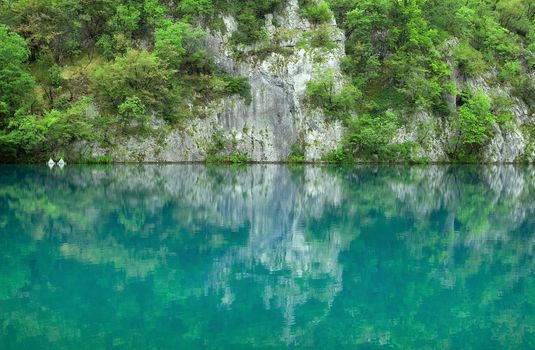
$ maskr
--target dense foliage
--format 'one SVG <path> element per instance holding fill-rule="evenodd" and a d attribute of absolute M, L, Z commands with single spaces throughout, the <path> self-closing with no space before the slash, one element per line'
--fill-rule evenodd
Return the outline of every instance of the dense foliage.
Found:
<path fill-rule="evenodd" d="M 454 85 L 455 74 L 464 78 L 477 77 L 490 77 L 491 81 L 510 87 L 515 95 L 532 108 L 535 104 L 535 87 L 529 73 L 534 67 L 535 7 L 532 2 L 523 0 L 462 1 L 454 0 L 405 0 L 401 1 L 379 0 L 331 0 L 330 5 L 346 35 L 346 49 L 345 70 L 355 88 L 362 91 L 366 99 L 359 103 L 356 112 L 363 114 L 362 121 L 350 121 L 352 132 L 343 148 L 335 155 L 334 160 L 340 160 L 340 155 L 351 158 L 354 153 L 366 157 L 372 155 L 384 158 L 384 114 L 388 111 L 399 113 L 396 123 L 400 126 L 407 122 L 406 118 L 416 111 L 426 110 L 436 117 L 456 126 L 458 132 L 451 148 L 451 159 L 471 160 L 492 135 L 494 124 L 502 120 L 503 115 L 493 115 L 491 107 L 501 101 L 490 101 L 482 93 L 475 91 L 462 91 L 463 87 Z M 452 107 L 447 104 L 452 100 L 462 102 Z M 364 126 L 355 128 L 355 123 Z"/>
<path fill-rule="evenodd" d="M 98 137 L 100 129 L 122 133 L 127 129 L 142 127 L 151 118 L 162 118 L 171 124 L 202 113 L 204 105 L 216 98 L 237 93 L 250 101 L 249 87 L 242 77 L 225 75 L 216 68 L 203 46 L 206 28 L 222 29 L 220 13 L 232 15 L 238 23 L 231 42 L 238 48 L 266 41 L 265 14 L 283 10 L 284 0 L 184 0 L 178 1 L 132 0 L 14 0 L 0 2 L 0 156 L 2 160 L 37 159 L 56 146 L 78 139 L 87 139 L 87 129 L 93 137 Z M 424 110 L 456 127 L 458 138 L 452 141 L 451 158 L 462 160 L 474 157 L 491 136 L 493 127 L 504 114 L 496 114 L 494 97 L 483 103 L 478 91 L 466 91 L 453 83 L 453 76 L 480 77 L 510 88 L 514 95 L 531 107 L 535 105 L 535 87 L 530 73 L 535 66 L 535 5 L 527 0 L 299 0 L 300 14 L 311 22 L 310 42 L 313 47 L 328 47 L 332 44 L 329 25 L 334 19 L 346 35 L 346 56 L 342 66 L 348 82 L 341 90 L 335 87 L 328 71 L 309 84 L 309 96 L 313 107 L 324 109 L 329 117 L 344 120 L 356 134 L 350 135 L 338 153 L 346 158 L 382 156 L 383 151 L 369 146 L 383 144 L 382 120 L 387 113 L 396 113 L 392 126 L 399 127 L 416 111 Z M 453 109 L 447 101 L 461 101 Z M 274 46 L 264 45 L 264 50 L 274 50 Z M 90 113 L 92 105 L 99 113 Z M 363 121 L 352 120 L 359 115 Z"/>
<path fill-rule="evenodd" d="M 163 118 L 172 123 L 202 112 L 196 109 L 215 98 L 237 93 L 250 101 L 249 87 L 243 78 L 224 74 L 216 69 L 201 43 L 205 35 L 199 25 L 214 18 L 215 6 L 224 7 L 224 3 L 213 3 L 209 0 L 185 0 L 176 4 L 153 0 L 58 0 L 20 0 L 0 2 L 0 102 L 0 158 L 5 161 L 19 159 L 40 159 L 44 155 L 74 140 L 107 137 L 141 127 L 152 117 Z M 253 11 L 254 16 L 272 10 L 272 2 Z M 256 31 L 256 27 L 243 30 Z"/>

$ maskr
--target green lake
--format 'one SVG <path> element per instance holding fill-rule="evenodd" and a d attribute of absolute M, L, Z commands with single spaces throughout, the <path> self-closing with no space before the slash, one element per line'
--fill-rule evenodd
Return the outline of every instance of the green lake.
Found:
<path fill-rule="evenodd" d="M 13 349 L 343 349 L 535 349 L 535 168 L 511 165 L 449 166 L 349 166 L 345 167 L 269 165 L 232 166 L 216 165 L 136 165 L 48 167 L 44 165 L 0 167 L 0 350 Z"/>

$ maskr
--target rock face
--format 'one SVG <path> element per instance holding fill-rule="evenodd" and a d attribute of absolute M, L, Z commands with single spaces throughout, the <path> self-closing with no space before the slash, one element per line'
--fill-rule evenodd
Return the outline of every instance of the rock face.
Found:
<path fill-rule="evenodd" d="M 162 120 L 153 120 L 151 136 L 115 138 L 105 145 L 93 144 L 77 144 L 83 157 L 109 156 L 119 162 L 175 162 L 204 161 L 210 154 L 220 157 L 239 155 L 258 162 L 285 162 L 297 149 L 306 161 L 319 161 L 329 152 L 339 147 L 345 131 L 341 122 L 328 120 L 321 110 L 308 108 L 306 97 L 306 84 L 321 73 L 330 72 L 336 83 L 335 89 L 340 89 L 345 82 L 339 65 L 345 54 L 345 37 L 333 19 L 328 27 L 332 48 L 314 48 L 310 42 L 310 35 L 316 28 L 299 15 L 298 0 L 289 0 L 285 9 L 265 17 L 265 26 L 268 39 L 259 45 L 238 47 L 229 41 L 237 28 L 235 18 L 228 16 L 221 16 L 225 29 L 221 31 L 207 30 L 206 48 L 220 69 L 229 74 L 245 77 L 251 86 L 251 101 L 236 96 L 222 99 L 207 106 L 205 116 L 187 120 L 179 128 L 169 128 Z M 535 131 L 535 118 L 531 108 L 513 95 L 510 89 L 490 82 L 496 79 L 492 75 L 476 79 L 467 79 L 461 76 L 449 52 L 459 43 L 455 38 L 447 43 L 444 55 L 452 72 L 451 79 L 458 92 L 481 91 L 491 98 L 498 96 L 509 101 L 512 120 L 502 125 L 495 124 L 493 135 L 478 157 L 485 162 L 502 162 L 535 161 Z M 457 125 L 457 98 L 453 94 L 447 98 L 452 117 L 444 119 L 425 110 L 412 111 L 407 118 L 408 124 L 399 128 L 391 143 L 416 143 L 414 158 L 434 162 L 451 162 L 450 155 L 459 147 Z"/>
<path fill-rule="evenodd" d="M 512 93 L 511 88 L 498 84 L 489 82 L 496 79 L 495 74 L 489 74 L 484 77 L 466 79 L 458 74 L 456 66 L 447 59 L 453 73 L 451 79 L 459 93 L 469 93 L 482 92 L 491 100 L 499 98 L 508 102 L 509 106 L 508 110 L 512 118 L 507 122 L 501 125 L 497 123 L 493 126 L 493 133 L 486 145 L 482 147 L 479 157 L 482 162 L 495 163 L 511 163 L 523 161 L 535 162 L 535 148 L 533 147 L 535 140 L 531 139 L 529 133 L 526 129 L 535 125 L 535 116 L 532 109 Z M 449 152 L 459 146 L 458 141 L 458 133 L 456 129 L 458 108 L 455 95 L 447 96 L 449 108 L 452 113 L 452 118 L 448 120 L 435 116 L 424 110 L 419 110 L 408 117 L 409 123 L 399 128 L 396 135 L 390 143 L 417 142 L 419 146 L 416 157 L 422 159 L 426 159 L 432 162 L 446 162 L 451 161 Z M 457 44 L 454 39 L 452 45 Z"/>
<path fill-rule="evenodd" d="M 227 147 L 221 153 L 246 155 L 250 160 L 273 162 L 287 160 L 293 146 L 303 150 L 306 161 L 317 161 L 327 152 L 338 148 L 344 129 L 339 121 L 327 122 L 321 111 L 306 111 L 306 83 L 320 72 L 330 71 L 341 83 L 340 60 L 344 54 L 344 35 L 336 26 L 334 19 L 331 25 L 331 37 L 336 46 L 329 50 L 313 48 L 309 46 L 298 48 L 297 44 L 306 40 L 304 34 L 311 30 L 311 24 L 298 15 L 298 0 L 291 0 L 280 15 L 267 15 L 265 21 L 271 47 L 270 52 L 265 58 L 259 58 L 254 53 L 255 47 L 241 47 L 244 58 L 238 59 L 229 41 L 237 26 L 234 18 L 228 16 L 222 17 L 226 29 L 224 33 L 208 30 L 206 47 L 218 67 L 227 73 L 246 77 L 251 87 L 252 98 L 250 102 L 238 97 L 228 98 L 211 107 L 207 117 L 188 120 L 183 129 L 163 132 L 157 137 L 117 140 L 111 151 L 111 156 L 118 161 L 203 161 L 213 143 L 214 134 L 226 140 Z M 91 156 L 110 154 L 109 148 L 91 147 Z"/>

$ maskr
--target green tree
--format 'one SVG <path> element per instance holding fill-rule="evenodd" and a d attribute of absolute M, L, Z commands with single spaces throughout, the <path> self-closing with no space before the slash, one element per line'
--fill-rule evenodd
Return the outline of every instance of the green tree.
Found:
<path fill-rule="evenodd" d="M 0 21 L 7 24 L 16 32 L 25 38 L 34 57 L 49 54 L 53 56 L 55 61 L 59 62 L 80 52 L 82 41 L 82 23 L 79 19 L 83 18 L 80 0 L 17 0 L 0 4 Z"/>
<path fill-rule="evenodd" d="M 309 1 L 306 5 L 302 7 L 301 12 L 302 15 L 313 23 L 318 24 L 329 22 L 333 18 L 333 14 L 329 6 L 329 4 L 324 1 L 318 1 L 320 2 L 313 1 Z"/>
<path fill-rule="evenodd" d="M 392 112 L 376 115 L 365 114 L 351 120 L 349 124 L 350 130 L 345 141 L 345 146 L 351 154 L 358 154 L 364 156 L 375 154 L 382 157 L 386 151 L 389 143 L 395 134 L 397 127 L 397 117 Z"/>
<path fill-rule="evenodd" d="M 483 92 L 478 91 L 471 97 L 459 108 L 458 115 L 460 135 L 461 135 L 461 143 L 471 149 L 477 148 L 485 144 L 488 139 L 492 135 L 495 119 L 491 112 L 491 101 Z"/>
<path fill-rule="evenodd" d="M 146 108 L 144 104 L 136 95 L 132 97 L 127 97 L 123 103 L 118 107 L 118 112 L 124 124 L 126 125 L 133 121 L 141 122 L 143 124 L 147 121 L 148 117 L 146 113 Z"/>
<path fill-rule="evenodd" d="M 168 23 L 162 28 L 156 30 L 155 35 L 155 44 L 154 51 L 158 57 L 172 69 L 179 70 L 184 61 L 187 57 L 191 58 L 190 63 L 194 66 L 201 61 L 206 54 L 201 47 L 201 40 L 205 34 L 203 31 L 194 29 L 187 23 L 181 21 L 176 23 Z M 199 62 L 194 61 L 199 60 Z"/>
<path fill-rule="evenodd" d="M 22 156 L 33 160 L 46 158 L 48 152 L 56 150 L 60 147 L 64 147 L 68 145 L 73 141 L 83 139 L 92 139 L 94 133 L 91 129 L 92 126 L 86 118 L 86 112 L 89 104 L 89 100 L 85 99 L 74 104 L 66 111 L 51 110 L 41 115 L 20 115 L 10 119 L 5 129 L 0 134 L 0 144 L 1 148 L 0 157 L 4 157 L 4 159 L 10 159 L 16 156 Z"/>
<path fill-rule="evenodd" d="M 211 16 L 214 12 L 214 3 L 210 0 L 182 0 L 178 5 L 179 12 L 187 18 L 194 18 L 198 16 Z"/>
<path fill-rule="evenodd" d="M 22 37 L 10 31 L 8 27 L 4 25 L 0 25 L 0 125 L 7 118 L 14 115 L 17 110 L 27 110 L 32 101 L 33 91 L 35 84 L 33 77 L 26 71 L 26 63 L 29 57 L 30 52 L 26 47 L 26 43 Z"/>
<path fill-rule="evenodd" d="M 316 79 L 307 82 L 307 95 L 309 103 L 314 107 L 323 109 L 328 117 L 335 118 L 342 120 L 348 120 L 351 116 L 351 112 L 355 110 L 361 97 L 361 91 L 351 84 L 346 84 L 337 90 L 334 77 L 331 71 L 321 73 Z"/>
<path fill-rule="evenodd" d="M 468 76 L 476 77 L 480 76 L 484 73 L 487 68 L 487 65 L 482 54 L 471 46 L 468 42 L 462 40 L 454 49 L 453 56 L 459 68 L 460 72 Z"/>
<path fill-rule="evenodd" d="M 141 3 L 133 1 L 128 1 L 125 3 L 120 3 L 116 4 L 113 15 L 108 18 L 105 28 L 97 43 L 105 56 L 110 59 L 119 54 L 124 54 L 127 50 L 133 46 L 133 39 L 140 30 L 142 17 L 142 12 L 143 8 Z M 152 10 L 154 8 L 148 8 Z"/>
<path fill-rule="evenodd" d="M 173 89 L 170 80 L 173 71 L 166 68 L 160 59 L 155 55 L 143 50 L 139 51 L 131 49 L 123 56 L 119 57 L 113 62 L 100 66 L 95 72 L 92 78 L 92 89 L 98 101 L 105 110 L 112 113 L 117 113 L 119 106 L 125 102 L 127 98 L 137 96 L 142 103 L 150 110 L 161 112 L 167 109 L 173 105 L 170 101 L 173 96 Z"/>

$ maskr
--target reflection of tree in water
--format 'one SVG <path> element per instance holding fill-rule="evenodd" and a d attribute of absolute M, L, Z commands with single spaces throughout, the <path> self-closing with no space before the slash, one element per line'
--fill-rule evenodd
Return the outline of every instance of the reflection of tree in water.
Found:
<path fill-rule="evenodd" d="M 413 183 L 392 181 L 390 185 L 398 200 L 402 201 L 405 207 L 403 215 L 411 215 L 416 219 L 413 227 L 404 237 L 415 256 L 421 256 L 428 246 L 447 246 L 447 254 L 440 257 L 445 269 L 444 283 L 448 285 L 454 283 L 453 278 L 462 277 L 447 270 L 448 266 L 456 263 L 455 254 L 461 249 L 468 249 L 473 263 L 495 259 L 494 254 L 501 251 L 498 242 L 505 243 L 515 239 L 511 234 L 525 224 L 533 224 L 532 216 L 535 211 L 535 187 L 535 172 L 529 168 L 518 168 L 511 165 L 501 166 L 493 166 L 480 167 L 463 167 L 451 168 L 446 171 L 440 168 L 414 168 L 409 175 Z M 428 227 L 428 218 L 437 213 L 441 213 L 440 227 L 432 228 Z M 527 241 L 526 247 L 532 245 Z M 440 245 L 435 240 L 440 240 Z"/>
<path fill-rule="evenodd" d="M 527 295 L 535 294 L 533 249 L 535 241 L 534 228 L 534 172 L 532 168 L 519 168 L 511 166 L 464 167 L 382 168 L 375 173 L 368 168 L 339 172 L 345 180 L 343 211 L 333 213 L 339 222 L 361 220 L 361 236 L 351 247 L 350 257 L 355 258 L 355 252 L 360 251 L 358 259 L 348 263 L 341 259 L 344 266 L 344 294 L 339 295 L 338 300 L 347 305 L 342 309 L 354 319 L 345 326 L 332 331 L 336 334 L 360 334 L 357 338 L 343 338 L 348 344 L 373 340 L 401 348 L 427 346 L 434 343 L 434 348 L 453 348 L 492 347 L 525 348 L 528 343 L 533 347 L 535 329 L 526 324 L 535 324 L 534 314 L 521 312 L 525 307 L 535 308 L 535 301 Z M 346 302 L 348 289 L 353 298 L 367 301 L 359 306 Z M 392 236 L 404 246 L 392 246 Z M 449 340 L 440 346 L 435 343 L 439 339 Z M 344 212 L 353 212 L 353 218 L 346 218 Z M 384 233 L 389 230 L 389 237 L 385 239 Z M 358 282 L 352 284 L 349 277 Z M 358 201 L 350 200 L 360 196 Z"/>
<path fill-rule="evenodd" d="M 233 243 L 231 235 L 235 231 L 247 229 L 247 244 L 239 249 L 237 264 L 248 264 L 245 255 L 258 257 L 265 268 L 275 273 L 290 269 L 290 273 L 276 277 L 272 275 L 259 284 L 266 284 L 262 297 L 270 308 L 282 308 L 288 323 L 292 323 L 294 308 L 314 296 L 314 286 L 306 282 L 310 277 L 334 279 L 332 283 L 322 287 L 324 296 L 318 293 L 318 299 L 330 303 L 341 286 L 341 269 L 337 261 L 340 242 L 334 238 L 325 242 L 305 242 L 304 232 L 295 232 L 304 224 L 303 215 L 320 218 L 325 203 L 336 203 L 340 196 L 339 187 L 335 182 L 326 181 L 324 172 L 316 168 L 292 172 L 287 167 L 273 166 L 239 169 L 197 166 L 153 167 L 122 167 L 89 171 L 76 168 L 62 173 L 47 173 L 31 167 L 29 173 L 9 174 L 6 184 L 18 177 L 25 185 L 4 186 L 0 194 L 15 199 L 9 203 L 11 212 L 19 214 L 12 227 L 19 225 L 23 233 L 41 232 L 39 239 L 61 242 L 57 247 L 57 253 L 68 259 L 74 259 L 88 266 L 113 266 L 116 271 L 124 273 L 126 278 L 146 278 L 152 274 L 158 286 L 172 290 L 165 273 L 159 275 L 159 269 L 165 268 L 181 250 L 192 248 L 205 255 L 205 260 L 213 258 L 220 262 L 232 260 L 233 252 L 227 252 L 218 258 L 216 252 Z M 184 291 L 166 291 L 166 297 L 183 297 Z M 114 288 L 124 288 L 124 282 L 118 281 Z M 19 191 L 27 186 L 32 188 L 27 191 Z M 154 238 L 158 238 L 160 244 L 155 244 Z M 40 204 L 31 206 L 32 201 Z M 222 235 L 226 229 L 229 235 Z"/>
<path fill-rule="evenodd" d="M 3 243 L 0 270 L 0 301 L 20 298 L 20 307 L 10 311 L 0 305 L 0 321 L 8 328 L 24 329 L 20 334 L 65 338 L 74 343 L 84 332 L 78 320 L 80 309 L 91 306 L 107 316 L 85 328 L 107 331 L 86 345 L 89 349 L 110 334 L 119 333 L 123 321 L 136 315 L 141 321 L 138 331 L 115 337 L 118 344 L 136 344 L 144 334 L 158 334 L 170 327 L 178 328 L 165 344 L 181 341 L 193 344 L 207 338 L 240 345 L 291 343 L 304 346 L 352 345 L 369 342 L 398 348 L 425 347 L 439 340 L 449 340 L 434 348 L 478 347 L 488 338 L 488 345 L 517 348 L 533 344 L 534 313 L 518 313 L 523 308 L 535 309 L 534 261 L 535 170 L 511 166 L 459 167 L 436 166 L 416 167 L 361 167 L 343 168 L 309 167 L 290 169 L 284 166 L 266 165 L 240 168 L 184 165 L 174 166 L 69 167 L 61 172 L 33 167 L 0 168 L 0 231 Z M 90 305 L 51 306 L 51 300 L 63 294 L 64 301 L 93 275 L 98 277 L 97 289 L 103 294 L 116 293 L 109 301 L 87 294 Z M 221 334 L 212 334 L 214 320 L 239 314 L 262 317 L 263 311 L 269 315 L 262 325 L 283 337 L 275 340 L 252 321 L 223 327 Z M 169 314 L 169 304 L 181 310 L 178 315 Z M 80 270 L 93 271 L 88 276 L 68 272 Z M 60 270 L 54 262 L 62 256 L 63 262 Z"/>

